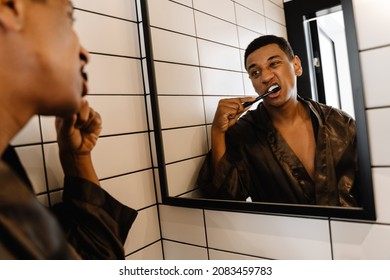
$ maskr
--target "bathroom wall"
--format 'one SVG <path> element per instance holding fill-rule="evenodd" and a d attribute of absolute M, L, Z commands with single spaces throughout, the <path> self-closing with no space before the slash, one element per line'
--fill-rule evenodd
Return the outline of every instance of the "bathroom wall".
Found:
<path fill-rule="evenodd" d="M 292 216 L 254 214 L 174 207 L 158 204 L 158 179 L 153 152 L 153 126 L 150 120 L 149 93 L 144 75 L 144 56 L 140 39 L 136 0 L 73 0 L 76 10 L 75 27 L 84 45 L 91 53 L 91 62 L 87 68 L 90 79 L 90 93 L 88 100 L 103 116 L 103 132 L 93 153 L 93 159 L 103 187 L 124 204 L 139 210 L 139 215 L 129 234 L 125 247 L 127 259 L 347 259 L 390 259 L 390 208 L 387 201 L 390 196 L 390 128 L 386 122 L 390 117 L 390 91 L 385 87 L 390 63 L 390 34 L 384 31 L 390 24 L 390 3 L 386 0 L 353 0 L 355 12 L 364 82 L 377 216 L 377 222 L 339 220 Z M 149 0 L 159 96 L 165 149 L 167 160 L 168 179 L 178 194 L 189 190 L 180 187 L 189 184 L 209 147 L 205 140 L 218 99 L 226 96 L 255 94 L 243 70 L 241 58 L 246 45 L 256 35 L 270 33 L 285 36 L 282 0 Z M 53 117 L 35 117 L 13 141 L 41 202 L 49 206 L 60 200 L 63 175 L 58 161 Z"/>
<path fill-rule="evenodd" d="M 157 204 L 154 170 L 152 162 L 152 144 L 153 134 L 147 107 L 149 96 L 143 72 L 144 55 L 142 51 L 142 41 L 139 35 L 140 20 L 137 14 L 137 5 L 135 0 L 72 0 L 75 7 L 75 28 L 84 46 L 90 53 L 91 63 L 86 67 L 89 77 L 89 91 L 88 102 L 101 114 L 103 121 L 103 131 L 92 156 L 102 187 L 121 202 L 140 211 L 130 232 L 124 248 L 128 259 L 163 259 Z M 41 202 L 49 206 L 61 200 L 63 176 L 59 161 L 53 117 L 35 117 L 13 141 Z"/>
<path fill-rule="evenodd" d="M 368 123 L 377 218 L 377 222 L 354 221 L 293 216 L 270 215 L 183 208 L 160 205 L 160 217 L 165 259 L 250 259 L 255 258 L 278 259 L 390 259 L 390 209 L 387 202 L 390 195 L 390 147 L 390 128 L 386 123 L 390 116 L 390 91 L 385 87 L 390 59 L 390 34 L 383 31 L 389 24 L 390 3 L 386 0 L 352 0 L 355 12 L 364 83 L 366 111 Z M 170 112 L 162 117 L 167 162 L 168 182 L 175 186 L 173 196 L 191 189 L 180 189 L 177 184 L 192 184 L 195 177 L 189 177 L 198 167 L 208 146 L 202 139 L 207 131 L 218 99 L 225 96 L 254 94 L 245 74 L 241 75 L 237 47 L 241 53 L 250 39 L 260 33 L 283 33 L 283 1 L 256 0 L 240 1 L 221 0 L 215 1 L 198 0 L 186 1 L 149 0 L 151 8 L 151 22 L 153 29 L 157 75 L 162 112 Z"/>

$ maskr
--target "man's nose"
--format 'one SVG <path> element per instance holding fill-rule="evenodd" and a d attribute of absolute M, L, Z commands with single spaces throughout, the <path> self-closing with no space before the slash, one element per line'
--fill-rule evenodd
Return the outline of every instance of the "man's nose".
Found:
<path fill-rule="evenodd" d="M 265 69 L 262 72 L 262 81 L 265 85 L 266 84 L 274 78 L 274 74 L 271 70 Z"/>
<path fill-rule="evenodd" d="M 80 55 L 79 53 L 80 58 L 84 63 L 85 64 L 89 63 L 90 60 L 88 51 L 85 48 L 81 47 L 80 48 Z"/>

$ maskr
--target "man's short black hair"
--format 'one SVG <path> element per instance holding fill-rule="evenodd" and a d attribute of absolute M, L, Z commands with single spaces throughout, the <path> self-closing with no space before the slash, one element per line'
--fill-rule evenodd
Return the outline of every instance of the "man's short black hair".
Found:
<path fill-rule="evenodd" d="M 250 43 L 246 49 L 244 57 L 245 64 L 245 68 L 246 66 L 247 59 L 250 54 L 260 48 L 271 44 L 277 44 L 282 51 L 285 52 L 290 61 L 294 58 L 294 53 L 288 41 L 282 37 L 280 37 L 273 35 L 264 35 L 255 39 Z"/>

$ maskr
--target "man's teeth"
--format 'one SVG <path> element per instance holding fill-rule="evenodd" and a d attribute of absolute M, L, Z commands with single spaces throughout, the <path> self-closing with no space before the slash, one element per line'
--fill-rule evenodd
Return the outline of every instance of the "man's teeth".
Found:
<path fill-rule="evenodd" d="M 279 87 L 278 85 L 274 85 L 272 86 L 268 89 L 268 93 L 269 92 Z"/>

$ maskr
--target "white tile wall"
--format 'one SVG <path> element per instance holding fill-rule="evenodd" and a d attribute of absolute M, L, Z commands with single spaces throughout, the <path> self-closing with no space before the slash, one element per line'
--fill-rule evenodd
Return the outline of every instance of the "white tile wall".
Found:
<path fill-rule="evenodd" d="M 195 11 L 195 17 L 197 36 L 200 38 L 205 39 L 224 44 L 231 46 L 238 47 L 237 29 L 235 24 L 227 22 L 209 15 L 199 12 Z"/>
<path fill-rule="evenodd" d="M 210 260 L 252 260 L 261 259 L 255 257 L 239 254 L 227 252 L 216 250 L 211 249 L 210 248 L 209 253 Z"/>
<path fill-rule="evenodd" d="M 76 11 L 75 14 L 76 21 L 75 22 L 75 28 L 80 37 L 81 42 L 88 51 L 92 52 L 117 55 L 132 57 L 140 57 L 138 33 L 138 28 L 136 23 L 131 22 L 82 11 Z M 95 27 L 91 30 L 91 26 Z"/>
<path fill-rule="evenodd" d="M 196 178 L 198 173 L 199 173 L 200 167 L 202 163 L 203 157 L 196 158 L 167 165 L 166 167 L 167 179 L 169 187 L 169 196 L 176 196 L 181 195 L 195 189 Z"/>
<path fill-rule="evenodd" d="M 207 252 L 206 248 L 189 245 L 165 240 L 163 240 L 164 252 L 165 261 L 166 260 L 201 260 L 207 260 L 208 258 Z"/>
<path fill-rule="evenodd" d="M 149 8 L 149 12 L 150 22 L 151 26 L 157 26 L 161 28 L 168 29 L 173 31 L 190 35 L 195 36 L 195 30 L 193 10 L 188 7 L 182 6 L 167 0 L 148 0 Z"/>
<path fill-rule="evenodd" d="M 92 63 L 87 67 L 91 83 L 91 103 L 100 108 L 108 125 L 93 154 L 99 176 L 106 179 L 102 181 L 102 186 L 124 203 L 141 210 L 127 240 L 125 249 L 129 259 L 161 259 L 163 242 L 166 259 L 236 259 L 251 258 L 292 259 L 331 259 L 342 259 L 388 259 L 390 249 L 389 231 L 390 213 L 387 206 L 389 194 L 389 162 L 386 158 L 390 134 L 384 121 L 389 118 L 389 101 L 385 90 L 376 90 L 384 83 L 388 53 L 389 35 L 383 31 L 383 26 L 388 26 L 388 1 L 382 0 L 367 1 L 353 0 L 366 90 L 366 101 L 372 159 L 373 175 L 378 221 L 374 224 L 327 220 L 261 215 L 160 206 L 161 217 L 159 221 L 153 185 L 155 179 L 158 187 L 157 169 L 152 169 L 149 140 L 149 132 L 144 132 L 146 109 L 141 110 L 141 95 L 144 94 L 141 69 L 137 26 L 132 8 L 133 1 L 97 1 L 75 0 L 75 6 L 84 10 L 76 12 L 76 26 L 82 41 L 89 50 L 95 53 L 91 55 Z M 240 51 L 236 52 L 237 47 L 226 47 L 213 30 L 198 31 L 212 41 L 199 40 L 191 32 L 191 24 L 176 27 L 174 18 L 169 23 L 159 18 L 154 19 L 153 38 L 155 59 L 169 63 L 156 62 L 159 93 L 172 96 L 159 96 L 163 128 L 201 128 L 201 124 L 211 123 L 218 98 L 232 95 L 236 91 L 246 94 L 253 94 L 252 87 L 241 67 L 242 49 L 258 34 L 272 33 L 283 34 L 285 30 L 279 8 L 283 6 L 281 0 L 246 1 L 214 0 L 159 1 L 159 5 L 168 5 L 171 10 L 182 10 L 190 17 L 192 1 L 198 17 L 191 13 L 191 19 L 207 18 L 221 25 L 222 30 L 231 24 L 238 24 L 237 30 L 240 41 Z M 43 204 L 61 200 L 62 172 L 59 165 L 55 138 L 53 118 L 41 118 L 44 153 L 41 153 L 39 119 L 35 117 L 13 141 L 25 165 L 33 155 L 36 164 L 27 165 L 27 171 L 36 191 L 41 193 L 38 198 Z M 167 165 L 169 181 L 177 194 L 193 186 L 197 169 L 202 161 L 203 156 Z M 185 147 L 172 157 L 180 160 L 192 155 Z M 177 140 L 170 140 L 164 145 L 173 147 Z M 225 47 L 231 51 L 219 56 L 219 52 Z M 159 223 L 162 224 L 163 241 L 161 241 Z M 48 186 L 45 184 L 44 170 L 47 174 Z M 127 117 L 117 121 L 117 114 Z M 45 193 L 47 188 L 51 189 L 49 195 Z M 224 73 L 227 81 L 222 83 Z M 241 81 L 236 72 L 243 76 Z M 132 122 L 133 117 L 140 121 Z"/>
<path fill-rule="evenodd" d="M 358 223 L 344 222 L 334 222 L 332 224 L 332 239 L 334 259 L 345 259 L 349 260 L 358 259 L 384 259 L 388 260 L 390 257 L 390 227 L 386 225 Z"/>
<path fill-rule="evenodd" d="M 357 33 L 359 49 L 363 50 L 375 47 L 388 45 L 390 42 L 390 32 L 385 32 L 384 27 L 390 26 L 390 19 L 389 15 L 390 7 L 390 2 L 386 0 L 375 0 L 371 1 L 361 0 L 353 0 L 353 6 L 355 17 L 359 19 L 356 22 Z"/>
<path fill-rule="evenodd" d="M 235 18 L 234 3 L 230 0 L 215 0 L 211 1 L 207 0 L 193 0 L 193 7 L 196 9 L 206 13 L 233 23 L 235 23 Z"/>
<path fill-rule="evenodd" d="M 388 75 L 387 71 L 381 71 L 381 67 L 378 63 L 378 59 L 379 57 L 383 65 L 390 65 L 390 47 L 382 47 L 384 48 L 379 48 L 362 52 L 360 56 L 362 67 L 363 82 L 364 88 L 366 107 L 369 108 L 381 106 L 390 106 L 390 95 L 387 90 L 383 85 L 387 84 L 388 79 Z"/>
<path fill-rule="evenodd" d="M 90 62 L 86 68 L 89 78 L 89 102 L 103 117 L 103 127 L 102 136 L 93 152 L 93 158 L 98 176 L 102 179 L 101 186 L 122 203 L 140 211 L 135 223 L 128 236 L 125 248 L 127 259 L 162 259 L 163 257 L 157 206 L 157 200 L 159 184 L 156 169 L 152 167 L 151 152 L 154 148 L 149 141 L 149 135 L 153 136 L 153 124 L 147 122 L 150 111 L 145 102 L 150 98 L 146 95 L 149 91 L 142 68 L 146 65 L 141 63 L 140 38 L 138 31 L 136 1 L 120 0 L 74 0 L 76 22 L 75 28 L 84 47 L 90 52 Z M 38 116 L 33 118 L 19 134 L 12 141 L 32 183 L 38 199 L 43 205 L 50 206 L 61 201 L 63 181 L 63 174 L 59 160 L 54 123 L 54 117 Z M 181 5 L 178 9 L 182 11 L 186 10 L 192 17 L 192 10 Z M 194 94 L 201 94 L 200 81 L 198 88 L 194 90 Z M 190 21 L 194 30 L 193 17 Z M 195 51 L 196 63 L 197 65 L 197 55 Z M 195 38 L 193 44 L 196 48 Z"/>
<path fill-rule="evenodd" d="M 74 6 L 81 9 L 84 9 L 98 13 L 135 21 L 137 20 L 137 17 L 135 1 L 121 0 L 111 0 L 109 5 L 107 0 L 94 0 L 92 6 L 90 0 L 72 0 Z"/>
<path fill-rule="evenodd" d="M 210 259 L 272 258 L 281 259 L 354 259 L 388 259 L 389 243 L 388 234 L 390 213 L 387 206 L 389 194 L 389 162 L 385 155 L 389 155 L 388 146 L 390 133 L 384 121 L 390 117 L 388 113 L 389 101 L 387 91 L 383 87 L 387 71 L 387 61 L 390 56 L 388 49 L 390 38 L 383 28 L 388 26 L 389 3 L 385 0 L 366 1 L 362 0 L 352 0 L 355 11 L 365 88 L 368 124 L 373 168 L 374 189 L 378 219 L 374 224 L 343 221 L 333 221 L 310 219 L 303 217 L 285 217 L 215 211 L 205 210 L 205 229 L 207 233 L 207 245 L 208 253 Z M 282 14 L 283 0 L 273 0 L 253 1 L 249 0 L 221 1 L 193 0 L 195 14 L 205 14 L 194 18 L 216 17 L 212 20 L 224 20 L 237 25 L 240 52 L 238 56 L 240 60 L 247 45 L 252 39 L 260 34 L 270 33 L 286 37 L 286 33 Z M 226 55 L 216 59 L 212 44 L 218 45 L 222 41 L 216 37 L 210 36 L 209 46 L 203 46 L 203 40 L 198 39 L 202 90 L 205 107 L 206 123 L 210 124 L 219 98 L 232 95 L 236 91 L 254 95 L 253 87 L 243 70 L 226 71 L 225 58 L 236 59 Z M 175 233 L 175 229 L 182 232 L 182 220 L 186 223 L 193 218 L 200 219 L 197 210 L 182 213 L 182 208 L 169 207 L 170 211 L 166 216 L 174 219 L 181 213 L 178 223 L 167 222 L 171 233 L 164 242 L 167 257 L 189 259 L 192 255 L 187 254 L 187 247 L 196 243 L 183 239 L 183 235 Z M 167 174 L 173 174 L 169 184 L 173 186 L 173 192 L 179 193 L 180 186 L 188 184 L 183 178 L 191 174 L 187 173 L 181 178 L 174 178 L 180 171 L 182 175 L 186 167 L 171 164 L 167 166 Z M 237 86 L 239 78 L 235 76 L 236 71 L 242 73 L 242 82 Z M 194 165 L 188 165 L 187 170 L 196 169 Z M 171 94 L 180 95 L 180 91 L 173 91 Z M 161 221 L 163 228 L 166 222 L 164 217 Z M 208 57 L 201 52 L 213 54 Z M 199 157 L 199 162 L 203 162 L 203 157 Z M 209 131 L 211 125 L 205 125 Z M 186 4 L 191 8 L 191 3 Z M 182 180 L 186 182 L 178 184 Z M 197 78 L 195 84 L 199 83 Z"/>
<path fill-rule="evenodd" d="M 276 259 L 331 259 L 330 239 L 327 220 L 284 217 L 237 213 L 217 211 L 206 211 L 207 238 L 209 248 L 221 249 L 233 252 L 244 253 L 254 256 Z"/>
<path fill-rule="evenodd" d="M 160 215 L 162 234 L 163 239 L 174 240 L 189 244 L 201 246 L 206 246 L 206 238 L 205 234 L 203 214 L 203 210 L 198 209 L 184 208 L 180 208 L 162 205 L 159 207 L 160 211 Z M 191 215 L 191 219 L 187 218 Z"/>
<path fill-rule="evenodd" d="M 390 154 L 390 148 L 388 144 L 390 140 L 390 128 L 388 124 L 388 121 L 390 117 L 390 108 L 380 108 L 382 109 L 368 110 L 367 113 L 368 131 L 369 135 L 369 139 L 371 150 L 371 161 L 372 165 L 377 166 L 390 166 L 390 159 L 388 155 Z"/>
<path fill-rule="evenodd" d="M 152 33 L 153 51 L 155 60 L 167 61 L 187 64 L 194 65 L 198 65 L 198 56 L 196 44 L 196 39 L 192 37 L 175 33 L 160 29 L 152 28 Z"/>
<path fill-rule="evenodd" d="M 201 95 L 202 92 L 201 87 L 201 81 L 199 67 L 188 66 L 184 65 L 176 64 L 164 63 L 156 62 L 155 65 L 156 78 L 157 88 L 159 95 Z"/>
<path fill-rule="evenodd" d="M 139 59 L 128 58 L 112 56 L 90 54 L 91 60 L 86 68 L 89 78 L 89 90 L 90 94 L 142 94 L 144 91 L 142 79 L 142 72 L 141 63 Z"/>
<path fill-rule="evenodd" d="M 126 242 L 124 247 L 126 255 L 133 252 L 137 251 L 156 242 L 160 240 L 159 220 L 157 210 L 157 206 L 153 206 L 145 209 L 138 212 L 138 215 L 127 237 Z"/>
<path fill-rule="evenodd" d="M 159 105 L 162 128 L 169 128 L 187 126 L 194 125 L 198 125 L 204 123 L 203 101 L 201 96 L 159 96 Z"/>
<path fill-rule="evenodd" d="M 204 141 L 207 137 L 206 130 L 204 126 L 195 127 L 167 130 L 163 131 L 164 145 L 165 160 L 167 164 L 177 161 L 183 160 L 189 158 L 196 157 L 204 154 L 208 151 L 207 147 L 207 143 Z"/>

